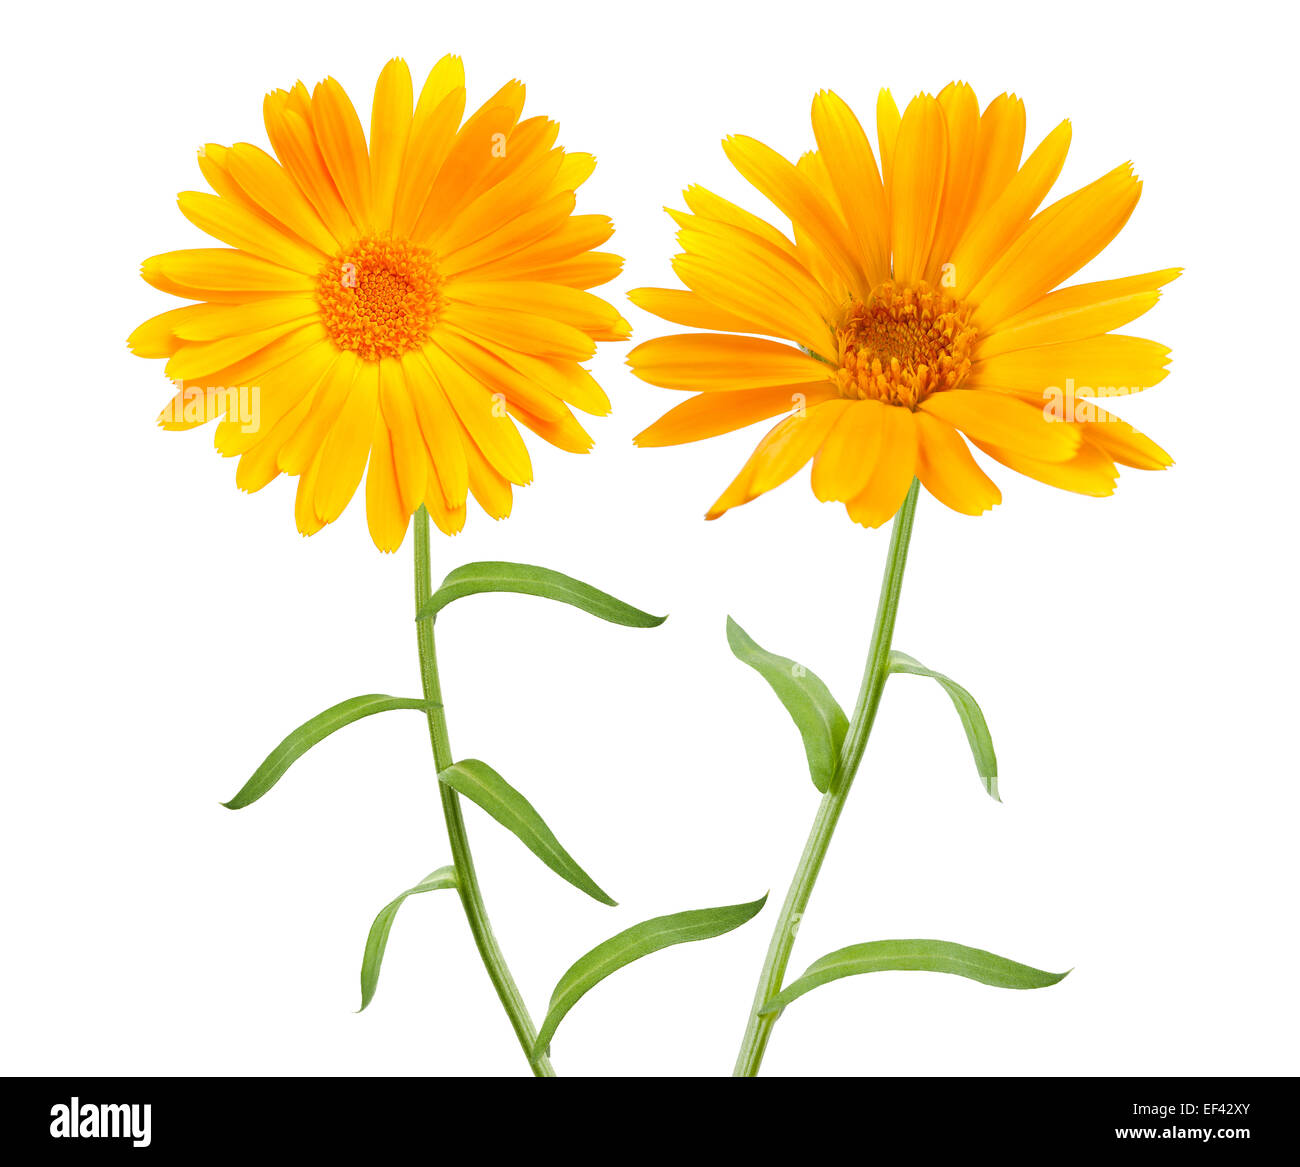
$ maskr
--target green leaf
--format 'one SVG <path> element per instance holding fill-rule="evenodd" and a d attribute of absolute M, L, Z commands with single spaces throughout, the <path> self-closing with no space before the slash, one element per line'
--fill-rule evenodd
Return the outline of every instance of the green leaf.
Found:
<path fill-rule="evenodd" d="M 546 1052 L 556 1029 L 566 1014 L 585 994 L 610 975 L 633 961 L 669 946 L 712 938 L 736 929 L 758 914 L 766 903 L 767 895 L 751 903 L 686 911 L 647 920 L 623 931 L 587 952 L 564 973 L 553 992 L 548 1011 L 532 1051 L 534 1061 Z"/>
<path fill-rule="evenodd" d="M 339 729 L 359 719 L 390 710 L 405 709 L 425 710 L 428 706 L 423 699 L 399 698 L 381 694 L 369 694 L 348 699 L 331 707 L 297 728 L 272 751 L 236 795 L 223 805 L 230 809 L 239 809 L 252 803 L 267 793 L 279 780 L 294 762 L 312 747 Z"/>
<path fill-rule="evenodd" d="M 362 1000 L 359 1012 L 364 1010 L 374 997 L 389 934 L 398 910 L 409 895 L 436 890 L 456 888 L 458 883 L 454 866 L 444 866 L 429 874 L 417 884 L 403 892 L 383 908 L 375 917 L 367 938 L 361 970 L 361 982 Z"/>
<path fill-rule="evenodd" d="M 522 794 L 511 786 L 491 767 L 477 759 L 466 759 L 455 763 L 438 774 L 439 780 L 479 806 L 514 834 L 544 863 L 568 882 L 603 903 L 616 907 L 616 902 L 605 893 L 563 848 L 537 812 Z"/>
<path fill-rule="evenodd" d="M 932 678 L 944 688 L 956 708 L 986 790 L 996 800 L 1001 801 L 998 790 L 996 757 L 991 737 L 983 714 L 978 704 L 968 691 L 946 676 L 929 669 L 913 658 L 901 652 L 895 651 L 890 653 L 889 669 L 890 673 L 906 673 Z"/>
<path fill-rule="evenodd" d="M 848 729 L 848 718 L 825 684 L 814 674 L 791 659 L 775 655 L 759 647 L 732 618 L 728 616 L 727 627 L 728 642 L 734 655 L 757 671 L 767 681 L 792 717 L 802 737 L 812 780 L 816 788 L 823 793 L 828 789 L 838 764 L 840 749 Z"/>
<path fill-rule="evenodd" d="M 915 939 L 876 941 L 850 946 L 824 956 L 809 967 L 805 974 L 767 1002 L 759 1011 L 762 1015 L 779 1012 L 799 997 L 819 986 L 844 977 L 883 971 L 927 971 L 953 974 L 996 987 L 1011 989 L 1035 989 L 1056 984 L 1069 974 L 1046 972 L 979 949 L 944 941 Z"/>
<path fill-rule="evenodd" d="M 624 626 L 648 628 L 662 624 L 668 617 L 651 615 L 574 578 L 542 567 L 506 562 L 478 562 L 464 565 L 451 572 L 418 612 L 417 619 L 430 619 L 455 599 L 482 592 L 509 592 L 539 596 L 577 607 L 604 620 Z"/>

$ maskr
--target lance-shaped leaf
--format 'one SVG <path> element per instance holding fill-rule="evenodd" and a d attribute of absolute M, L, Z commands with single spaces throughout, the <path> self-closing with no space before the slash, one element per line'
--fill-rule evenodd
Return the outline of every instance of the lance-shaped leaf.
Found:
<path fill-rule="evenodd" d="M 587 952 L 564 973 L 554 990 L 547 1013 L 533 1048 L 534 1061 L 545 1052 L 560 1021 L 583 996 L 608 976 L 635 960 L 670 946 L 716 937 L 738 928 L 760 912 L 767 900 L 767 895 L 751 903 L 686 911 L 647 920 L 623 931 Z"/>
<path fill-rule="evenodd" d="M 337 730 L 359 719 L 390 710 L 407 709 L 424 710 L 429 707 L 423 699 L 399 698 L 381 694 L 369 694 L 348 699 L 322 712 L 293 731 L 272 751 L 236 795 L 223 805 L 230 809 L 239 809 L 252 803 L 268 792 L 299 757 L 312 747 Z"/>
<path fill-rule="evenodd" d="M 544 863 L 564 879 L 602 903 L 615 907 L 617 903 L 601 889 L 560 844 L 542 818 L 523 795 L 487 764 L 476 759 L 466 759 L 455 763 L 438 774 L 439 780 L 476 804 L 515 835 Z"/>
<path fill-rule="evenodd" d="M 942 686 L 951 699 L 963 726 L 981 778 L 988 793 L 996 800 L 1001 801 L 998 789 L 996 756 L 990 734 L 983 714 L 977 702 L 967 690 L 946 676 L 929 669 L 913 658 L 901 652 L 891 651 L 888 671 L 892 673 L 906 673 L 932 678 Z"/>
<path fill-rule="evenodd" d="M 753 668 L 767 681 L 793 719 L 802 737 L 812 780 L 817 789 L 824 794 L 832 781 L 848 726 L 848 718 L 825 684 L 805 667 L 790 659 L 768 652 L 755 643 L 732 618 L 728 616 L 727 627 L 728 644 L 736 657 Z"/>
<path fill-rule="evenodd" d="M 651 615 L 572 577 L 542 567 L 506 562 L 478 562 L 464 565 L 452 571 L 419 611 L 417 619 L 431 618 L 455 599 L 482 592 L 509 592 L 538 596 L 574 606 L 611 623 L 633 627 L 649 628 L 662 624 L 668 617 Z"/>
<path fill-rule="evenodd" d="M 456 869 L 452 866 L 444 866 L 429 874 L 417 884 L 403 892 L 383 908 L 375 917 L 367 938 L 361 969 L 361 983 L 362 1001 L 359 1011 L 364 1010 L 374 997 L 388 938 L 398 910 L 410 895 L 436 890 L 457 888 Z"/>
<path fill-rule="evenodd" d="M 913 939 L 875 941 L 850 946 L 828 954 L 812 964 L 803 975 L 770 1000 L 758 1011 L 762 1014 L 776 1013 L 804 994 L 819 986 L 845 977 L 883 971 L 926 971 L 953 974 L 996 987 L 1011 989 L 1035 989 L 1056 984 L 1069 974 L 1047 972 L 969 946 L 937 940 Z"/>

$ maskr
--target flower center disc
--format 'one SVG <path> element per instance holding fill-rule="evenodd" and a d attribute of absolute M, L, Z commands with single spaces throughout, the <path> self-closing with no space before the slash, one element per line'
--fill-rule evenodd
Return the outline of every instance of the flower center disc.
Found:
<path fill-rule="evenodd" d="M 397 356 L 423 345 L 429 336 L 442 303 L 441 280 L 432 253 L 405 240 L 374 236 L 358 240 L 323 267 L 317 277 L 317 298 L 323 325 L 338 348 L 356 352 L 362 359 L 371 360 Z"/>
<path fill-rule="evenodd" d="M 837 334 L 839 354 L 838 386 L 842 397 L 873 400 L 913 408 L 934 392 L 956 388 L 968 375 L 976 330 L 969 324 L 970 309 L 944 293 L 932 289 L 924 282 L 900 289 L 887 282 L 874 289 L 866 301 L 853 301 Z"/>

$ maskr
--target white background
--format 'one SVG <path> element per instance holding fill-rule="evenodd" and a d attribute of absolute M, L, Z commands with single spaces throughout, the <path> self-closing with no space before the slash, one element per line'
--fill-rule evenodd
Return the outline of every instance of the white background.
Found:
<path fill-rule="evenodd" d="M 831 949 L 864 939 L 934 935 L 1073 974 L 1056 989 L 1022 994 L 916 973 L 845 980 L 802 999 L 779 1024 L 764 1070 L 774 1074 L 1274 1074 L 1295 1072 L 1295 414 L 1294 32 L 1282 6 L 1099 4 L 1059 11 L 1043 4 L 389 4 L 29 6 L 7 17 L 4 334 L 4 792 L 0 837 L 0 1071 L 27 1074 L 512 1074 L 526 1071 L 451 894 L 416 896 L 398 916 L 376 1002 L 358 1017 L 357 969 L 370 918 L 390 897 L 448 859 L 422 719 L 400 712 L 356 724 L 310 753 L 261 804 L 234 814 L 220 807 L 285 731 L 356 692 L 417 693 L 409 549 L 383 557 L 371 546 L 360 505 L 310 541 L 295 534 L 290 479 L 245 497 L 205 431 L 165 435 L 152 422 L 169 393 L 160 365 L 130 357 L 122 341 L 138 321 L 172 305 L 135 274 L 145 255 L 204 243 L 174 207 L 174 192 L 202 186 L 192 154 L 203 141 L 263 140 L 260 100 L 267 89 L 334 73 L 364 108 L 382 62 L 404 54 L 419 77 L 445 51 L 463 54 L 474 100 L 516 75 L 530 83 L 528 109 L 560 119 L 562 144 L 600 157 L 580 208 L 613 214 L 628 272 L 607 292 L 669 281 L 674 229 L 662 209 L 691 181 L 763 210 L 720 151 L 724 133 L 751 132 L 791 157 L 812 145 L 808 107 L 817 88 L 834 87 L 870 122 L 878 86 L 901 98 L 964 77 L 984 101 L 1009 88 L 1027 100 L 1032 143 L 1069 115 L 1075 140 L 1058 195 L 1131 158 L 1146 183 L 1140 207 L 1089 279 L 1185 264 L 1187 273 L 1133 330 L 1173 345 L 1174 374 L 1121 411 L 1175 454 L 1168 473 L 1125 472 L 1113 499 L 1080 499 L 997 470 L 1005 505 L 975 521 L 922 498 L 896 644 L 968 685 L 983 704 L 1000 754 L 1004 806 L 984 796 L 948 700 L 920 677 L 891 681 L 863 769 L 799 937 L 792 973 Z M 623 630 L 538 599 L 480 596 L 450 608 L 438 626 L 454 751 L 486 759 L 526 792 L 573 854 L 623 905 L 605 909 L 561 882 L 475 807 L 466 812 L 495 926 L 535 1016 L 570 961 L 618 929 L 663 912 L 783 894 L 816 804 L 796 732 L 762 681 L 728 654 L 723 619 L 732 612 L 761 644 L 803 660 L 852 706 L 887 542 L 794 483 L 710 525 L 701 517 L 762 429 L 700 445 L 638 452 L 629 439 L 676 400 L 633 379 L 610 344 L 595 364 L 616 412 L 590 424 L 598 449 L 584 459 L 532 445 L 538 478 L 503 524 L 473 514 L 464 535 L 435 542 L 435 575 L 471 559 L 515 559 L 559 568 L 672 618 L 658 631 Z M 553 1049 L 564 1074 L 726 1074 L 734 1057 L 776 906 L 727 938 L 659 953 L 602 985 L 565 1020 Z M 626 305 L 640 339 L 672 329 Z"/>

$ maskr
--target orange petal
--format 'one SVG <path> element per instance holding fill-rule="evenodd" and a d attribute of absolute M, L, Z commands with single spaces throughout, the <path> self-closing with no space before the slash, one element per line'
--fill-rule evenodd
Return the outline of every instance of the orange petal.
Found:
<path fill-rule="evenodd" d="M 917 454 L 917 429 L 913 412 L 903 407 L 887 406 L 882 416 L 882 438 L 874 469 L 864 491 L 846 504 L 847 513 L 855 522 L 868 527 L 879 527 L 890 520 L 904 501 L 916 472 Z"/>
<path fill-rule="evenodd" d="M 1001 492 L 976 463 L 958 432 L 934 416 L 923 411 L 914 414 L 917 429 L 918 445 L 917 476 L 932 495 L 951 509 L 967 515 L 983 514 L 1001 501 Z"/>
<path fill-rule="evenodd" d="M 706 518 L 714 519 L 733 507 L 748 501 L 788 480 L 812 458 L 848 403 L 841 399 L 836 399 L 779 422 L 761 441 L 737 477 L 706 514 Z"/>

